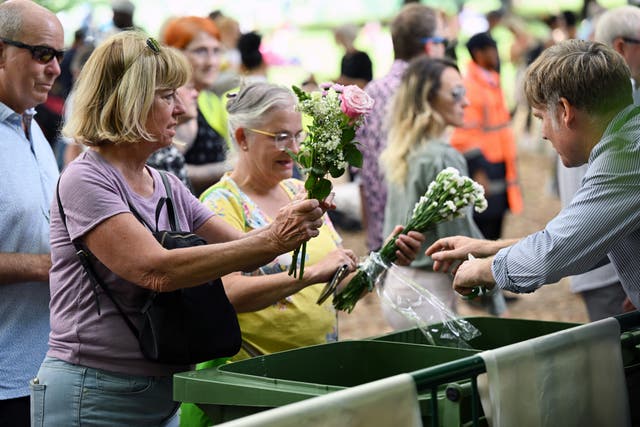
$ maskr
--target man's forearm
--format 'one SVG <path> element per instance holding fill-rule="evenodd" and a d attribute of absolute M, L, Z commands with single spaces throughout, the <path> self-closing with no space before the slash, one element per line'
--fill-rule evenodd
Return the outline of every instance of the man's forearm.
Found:
<path fill-rule="evenodd" d="M 494 255 L 500 250 L 509 246 L 511 246 L 516 243 L 521 239 L 516 238 L 514 239 L 501 239 L 493 241 L 487 241 L 487 244 L 490 249 L 488 254 L 486 256 Z"/>
<path fill-rule="evenodd" d="M 51 264 L 50 254 L 0 253 L 0 285 L 24 282 L 42 281 L 43 282 L 48 281 Z"/>

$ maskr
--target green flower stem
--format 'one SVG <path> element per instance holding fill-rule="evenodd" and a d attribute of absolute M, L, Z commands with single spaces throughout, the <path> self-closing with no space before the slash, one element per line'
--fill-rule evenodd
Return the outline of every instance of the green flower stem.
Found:
<path fill-rule="evenodd" d="M 306 257 L 307 242 L 303 242 L 300 247 L 296 248 L 292 256 L 292 259 L 288 274 L 302 281 L 303 277 Z M 324 177 L 313 173 L 309 173 L 305 186 L 307 190 L 307 198 L 309 199 L 318 198 L 318 192 L 321 191 L 320 187 L 320 183 L 323 178 Z M 300 257 L 300 262 L 299 275 L 298 272 L 298 260 Z"/>
<path fill-rule="evenodd" d="M 300 250 L 300 246 L 294 250 L 294 251 L 288 273 L 288 275 L 292 276 L 295 278 L 297 275 L 297 261 Z"/>
<path fill-rule="evenodd" d="M 302 244 L 301 249 L 301 260 L 300 265 L 299 280 L 302 280 L 303 276 L 305 263 L 306 255 L 307 242 L 306 241 Z"/>
<path fill-rule="evenodd" d="M 429 203 L 425 209 L 420 209 L 410 220 L 401 232 L 386 243 L 379 252 L 379 256 L 383 262 L 388 264 L 393 262 L 397 259 L 396 252 L 397 248 L 396 241 L 399 235 L 403 234 L 407 234 L 411 231 L 426 232 L 428 228 L 443 220 L 438 210 L 446 200 L 449 200 L 448 189 L 439 199 L 438 206 L 434 208 Z M 383 270 L 373 273 L 376 277 L 372 277 L 364 271 L 359 269 L 355 276 L 343 290 L 334 297 L 333 304 L 336 309 L 350 313 L 365 290 L 371 291 L 377 277 Z"/>

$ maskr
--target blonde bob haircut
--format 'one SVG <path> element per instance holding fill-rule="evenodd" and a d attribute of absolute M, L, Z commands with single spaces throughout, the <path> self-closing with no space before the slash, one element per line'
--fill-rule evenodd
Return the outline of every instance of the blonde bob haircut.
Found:
<path fill-rule="evenodd" d="M 73 114 L 63 130 L 64 134 L 77 142 L 91 146 L 106 144 L 127 144 L 154 140 L 144 127 L 157 90 L 174 89 L 184 85 L 190 78 L 190 66 L 183 54 L 173 48 L 158 45 L 156 41 L 137 31 L 125 31 L 114 35 L 105 40 L 91 55 L 81 71 L 73 95 Z"/>

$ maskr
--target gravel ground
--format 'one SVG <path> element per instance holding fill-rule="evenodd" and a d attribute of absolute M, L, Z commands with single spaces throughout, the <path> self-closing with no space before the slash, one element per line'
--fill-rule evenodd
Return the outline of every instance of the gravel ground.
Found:
<path fill-rule="evenodd" d="M 507 216 L 504 237 L 519 237 L 541 229 L 560 209 L 559 199 L 551 194 L 551 172 L 555 159 L 543 150 L 541 145 L 523 150 L 519 157 L 519 166 L 524 198 L 525 208 L 523 214 Z M 563 279 L 559 283 L 545 286 L 534 293 L 518 295 L 516 301 L 508 304 L 508 317 L 516 318 L 576 322 L 584 323 L 588 320 L 585 308 L 580 298 L 570 292 L 567 280 Z M 339 313 L 340 338 L 344 339 L 363 338 L 391 331 L 381 314 L 378 296 L 372 293 L 361 300 L 351 314 Z M 367 255 L 364 232 L 354 232 L 340 231 L 346 247 L 353 249 L 359 256 Z M 458 307 L 459 314 L 465 316 L 488 316 L 487 312 L 461 301 Z"/>

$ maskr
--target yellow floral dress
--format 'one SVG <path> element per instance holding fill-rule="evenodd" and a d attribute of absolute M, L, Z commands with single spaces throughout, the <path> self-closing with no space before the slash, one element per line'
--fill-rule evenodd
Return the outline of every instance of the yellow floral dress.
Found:
<path fill-rule="evenodd" d="M 243 349 L 231 360 L 240 360 L 256 354 L 267 354 L 299 347 L 337 341 L 337 317 L 330 298 L 322 306 L 316 303 L 324 284 L 315 284 L 307 287 L 297 293 L 282 299 L 264 309 L 254 312 L 238 314 L 243 340 Z M 263 227 L 272 221 L 237 185 L 227 173 L 220 181 L 202 194 L 201 201 L 217 215 L 234 227 L 244 232 Z M 323 258 L 341 244 L 341 239 L 326 214 L 319 235 L 308 242 L 306 256 L 306 266 L 312 265 Z M 249 275 L 262 275 L 280 273 L 288 271 L 292 257 L 292 252 L 279 256 L 252 273 L 243 273 Z M 304 188 L 303 182 L 295 179 L 288 179 L 279 183 L 291 199 Z"/>

